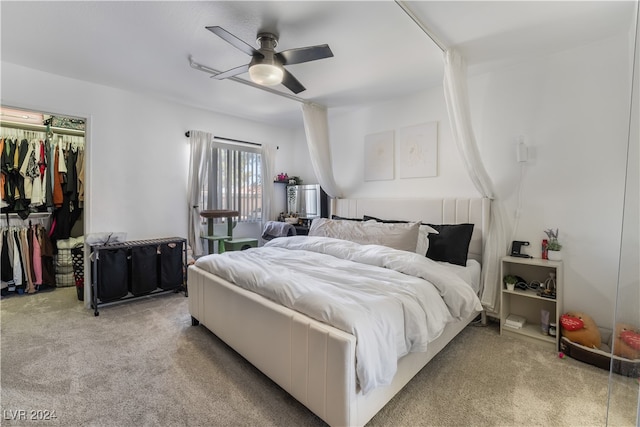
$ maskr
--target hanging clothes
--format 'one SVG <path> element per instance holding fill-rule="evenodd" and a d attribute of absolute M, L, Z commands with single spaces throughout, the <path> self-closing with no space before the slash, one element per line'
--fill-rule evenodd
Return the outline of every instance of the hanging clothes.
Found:
<path fill-rule="evenodd" d="M 48 284 L 52 286 L 56 286 L 54 259 L 54 246 L 44 227 L 37 227 L 36 232 L 41 251 L 42 279 L 43 284 Z"/>
<path fill-rule="evenodd" d="M 66 183 L 64 189 L 65 193 L 69 194 L 71 202 L 77 200 L 77 174 L 76 163 L 78 155 L 77 147 L 71 147 L 65 151 L 65 161 L 67 170 Z"/>
<path fill-rule="evenodd" d="M 0 203 L 1 203 L 0 207 L 5 208 L 3 207 L 9 206 L 5 200 L 5 193 L 6 175 L 3 168 L 0 171 Z M 4 163 L 5 151 L 5 138 L 0 138 L 0 160 L 0 166 Z"/>
<path fill-rule="evenodd" d="M 63 180 L 62 172 L 60 172 L 60 163 L 64 164 L 64 159 L 60 160 L 60 152 L 56 149 L 53 154 L 54 154 L 53 169 L 53 189 L 52 187 L 53 195 L 53 205 L 57 208 L 61 207 L 63 203 L 64 194 L 62 186 Z"/>
<path fill-rule="evenodd" d="M 20 179 L 20 175 L 19 175 L 22 164 L 23 164 L 29 149 L 29 144 L 27 139 L 22 139 L 16 148 L 14 155 L 14 160 L 13 169 L 17 179 L 15 195 L 16 199 L 22 199 L 26 198 L 25 190 L 24 185 L 24 179 Z"/>
<path fill-rule="evenodd" d="M 5 244 L 2 249 L 6 252 L 8 261 L 9 269 L 11 276 L 6 279 L 10 285 L 15 286 L 14 273 L 14 237 L 13 232 L 10 228 L 6 233 L 6 239 Z"/>
<path fill-rule="evenodd" d="M 76 166 L 77 170 L 78 188 L 78 195 L 79 207 L 82 208 L 84 203 L 84 150 L 79 150 L 78 155 Z"/>
<path fill-rule="evenodd" d="M 16 140 L 9 139 L 5 141 L 4 148 L 1 154 L 0 165 L 0 170 L 4 178 L 4 183 L 3 200 L 9 209 L 12 209 L 14 204 L 15 187 L 15 183 L 13 171 L 13 162 L 16 146 Z"/>
<path fill-rule="evenodd" d="M 12 249 L 10 252 L 9 245 L 9 229 L 2 229 L 2 244 L 0 248 L 0 282 L 1 280 L 3 289 L 7 284 L 14 285 L 13 276 L 13 264 L 12 260 L 13 256 Z"/>
<path fill-rule="evenodd" d="M 32 169 L 32 191 L 30 207 L 37 208 L 44 205 L 45 201 L 44 187 L 43 187 L 45 176 L 42 175 L 41 170 L 42 170 L 40 157 L 41 153 L 41 147 L 44 143 L 41 141 L 36 141 L 34 145 L 34 153 L 33 157 L 35 162 L 34 169 Z"/>
<path fill-rule="evenodd" d="M 35 152 L 35 146 L 37 141 L 31 141 L 28 145 L 28 147 L 25 158 L 21 165 L 19 171 L 24 183 L 24 192 L 25 198 L 31 200 L 32 198 L 34 177 L 35 178 L 39 176 L 39 170 L 38 170 Z"/>
<path fill-rule="evenodd" d="M 12 260 L 13 264 L 13 281 L 16 287 L 21 287 L 24 281 L 23 276 L 24 269 L 20 252 L 20 244 L 18 230 L 14 229 L 11 233 L 10 238 L 9 245 L 13 254 Z"/>
<path fill-rule="evenodd" d="M 30 240 L 29 244 L 32 249 L 32 255 L 33 263 L 32 261 L 33 271 L 33 282 L 35 286 L 40 286 L 43 282 L 43 269 L 42 262 L 41 249 L 38 237 L 37 227 L 31 225 L 29 232 L 31 232 L 29 236 Z"/>
<path fill-rule="evenodd" d="M 32 260 L 30 256 L 31 251 L 27 239 L 27 228 L 20 228 L 16 234 L 16 240 L 18 243 L 21 262 L 21 266 L 23 274 L 22 276 L 22 280 L 25 290 L 29 293 L 34 293 L 35 289 L 33 283 L 32 266 L 31 264 Z"/>
<path fill-rule="evenodd" d="M 41 285 L 56 286 L 52 244 L 47 235 L 45 227 L 41 225 L 30 225 L 28 226 L 13 226 L 1 228 L 2 237 L 0 248 L 0 259 L 2 263 L 0 274 L 0 280 L 3 289 L 7 287 L 11 290 L 24 291 L 31 293 L 36 293 Z"/>
<path fill-rule="evenodd" d="M 84 151 L 84 136 L 52 134 L 48 135 L 43 132 L 34 132 L 25 130 L 1 127 L 0 150 L 0 206 L 3 212 L 18 213 L 23 219 L 33 212 L 52 211 L 63 206 L 65 194 L 69 193 L 69 199 L 73 202 L 79 201 L 81 209 L 84 199 Z"/>
<path fill-rule="evenodd" d="M 56 151 L 52 148 L 52 144 L 48 138 L 45 142 L 44 151 L 45 161 L 47 166 L 47 170 L 45 176 L 46 180 L 45 193 L 45 205 L 48 207 L 53 207 L 53 173 L 54 175 L 53 159 L 52 154 Z"/>

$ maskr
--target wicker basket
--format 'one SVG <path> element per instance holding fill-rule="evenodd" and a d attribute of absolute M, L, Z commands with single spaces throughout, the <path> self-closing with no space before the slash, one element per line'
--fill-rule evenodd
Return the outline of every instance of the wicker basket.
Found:
<path fill-rule="evenodd" d="M 71 249 L 72 262 L 73 266 L 73 273 L 75 281 L 75 285 L 77 290 L 77 296 L 80 301 L 84 300 L 84 247 L 78 247 Z"/>

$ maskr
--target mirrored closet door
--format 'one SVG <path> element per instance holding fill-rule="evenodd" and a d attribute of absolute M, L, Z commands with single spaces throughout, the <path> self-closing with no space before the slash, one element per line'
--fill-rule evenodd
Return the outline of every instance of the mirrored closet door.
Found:
<path fill-rule="evenodd" d="M 622 232 L 616 302 L 614 339 L 612 344 L 615 357 L 612 358 L 609 380 L 609 400 L 607 416 L 607 425 L 626 425 L 628 420 L 636 420 L 633 425 L 640 426 L 640 249 L 640 74 L 640 33 L 637 28 L 640 17 L 640 11 L 636 4 L 636 14 L 632 58 L 633 71 L 632 75 L 630 105 L 628 120 L 629 126 Z"/>

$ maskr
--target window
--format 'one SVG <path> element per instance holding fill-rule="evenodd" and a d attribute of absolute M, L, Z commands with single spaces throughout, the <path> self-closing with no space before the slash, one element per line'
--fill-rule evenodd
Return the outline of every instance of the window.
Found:
<path fill-rule="evenodd" d="M 207 206 L 207 209 L 218 209 L 235 210 L 239 212 L 238 222 L 259 222 L 262 218 L 262 157 L 259 146 L 232 142 L 219 139 L 215 139 L 209 150 L 211 169 L 203 189 L 201 206 Z"/>

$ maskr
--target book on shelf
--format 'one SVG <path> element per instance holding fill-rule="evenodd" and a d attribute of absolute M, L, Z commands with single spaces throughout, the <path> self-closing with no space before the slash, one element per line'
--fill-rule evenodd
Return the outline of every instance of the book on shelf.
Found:
<path fill-rule="evenodd" d="M 522 316 L 517 315 L 513 314 L 509 314 L 506 319 L 505 321 L 505 325 L 509 327 L 518 329 L 523 327 L 526 323 L 526 319 Z"/>

